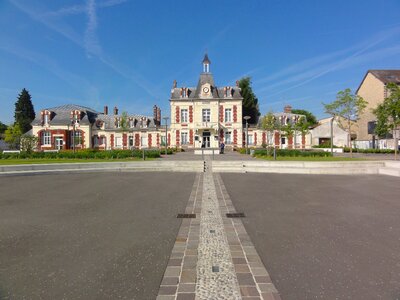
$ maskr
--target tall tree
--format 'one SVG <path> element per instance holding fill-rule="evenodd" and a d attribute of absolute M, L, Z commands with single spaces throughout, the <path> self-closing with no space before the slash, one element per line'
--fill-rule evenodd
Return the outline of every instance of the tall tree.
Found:
<path fill-rule="evenodd" d="M 34 119 L 35 117 L 35 113 L 34 109 L 29 92 L 24 88 L 19 95 L 17 100 L 15 104 L 15 113 L 14 117 L 15 119 L 15 124 L 18 124 L 23 134 L 24 133 L 28 131 L 32 128 L 31 123 Z"/>
<path fill-rule="evenodd" d="M 388 134 L 386 133 L 392 132 L 394 140 L 395 156 L 396 161 L 397 159 L 398 146 L 398 142 L 400 127 L 400 89 L 398 85 L 393 83 L 387 84 L 388 96 L 382 103 L 378 105 L 374 112 L 377 117 L 377 125 L 375 131 L 378 136 L 382 136 Z"/>
<path fill-rule="evenodd" d="M 6 125 L 0 121 L 0 135 L 4 134 L 5 130 L 7 129 L 7 125 Z"/>
<path fill-rule="evenodd" d="M 22 133 L 22 132 L 19 125 L 17 124 L 9 126 L 5 132 L 5 142 L 9 145 L 11 149 L 18 149 L 20 144 L 20 140 Z"/>
<path fill-rule="evenodd" d="M 323 104 L 325 108 L 325 112 L 337 118 L 342 128 L 348 132 L 348 145 L 350 149 L 350 156 L 352 157 L 351 133 L 351 129 L 354 122 L 359 120 L 360 116 L 364 111 L 368 103 L 368 102 L 358 95 L 352 93 L 350 89 L 348 88 L 343 91 L 339 91 L 337 94 L 336 100 L 329 104 Z"/>
<path fill-rule="evenodd" d="M 303 115 L 306 117 L 306 120 L 309 125 L 310 126 L 318 124 L 317 118 L 310 112 L 306 110 L 300 109 L 292 109 L 292 113 L 296 114 Z"/>
<path fill-rule="evenodd" d="M 301 145 L 302 143 L 302 148 L 305 148 L 305 144 L 303 142 L 303 138 L 305 141 L 305 137 L 309 130 L 311 124 L 309 122 L 306 116 L 301 116 L 295 124 L 295 130 L 300 132 L 302 140 Z"/>
<path fill-rule="evenodd" d="M 263 116 L 261 121 L 261 126 L 263 130 L 267 131 L 267 145 L 269 148 L 274 131 L 277 128 L 276 121 L 275 117 L 272 112 L 268 112 L 265 116 Z"/>
<path fill-rule="evenodd" d="M 248 122 L 252 124 L 257 124 L 260 114 L 259 110 L 258 99 L 254 93 L 251 86 L 251 78 L 249 77 L 245 77 L 239 80 L 239 86 L 241 89 L 241 94 L 243 98 L 242 111 L 243 116 L 250 116 L 251 118 Z M 243 123 L 245 123 L 243 119 Z"/>

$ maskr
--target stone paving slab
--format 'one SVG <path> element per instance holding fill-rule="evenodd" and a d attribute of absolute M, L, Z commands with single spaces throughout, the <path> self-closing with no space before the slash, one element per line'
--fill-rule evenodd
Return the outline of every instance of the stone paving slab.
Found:
<path fill-rule="evenodd" d="M 219 174 L 213 174 L 211 170 L 210 161 L 207 161 L 206 173 L 197 174 L 185 213 L 196 213 L 196 219 L 183 219 L 182 224 L 176 239 L 158 294 L 157 300 L 170 299 L 258 299 L 279 300 L 280 296 L 272 282 L 270 277 L 255 249 L 240 219 L 227 217 L 226 213 L 236 213 L 235 209 Z"/>

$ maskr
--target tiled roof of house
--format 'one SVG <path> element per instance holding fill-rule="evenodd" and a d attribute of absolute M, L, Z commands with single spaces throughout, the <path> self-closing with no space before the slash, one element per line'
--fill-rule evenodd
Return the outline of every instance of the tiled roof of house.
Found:
<path fill-rule="evenodd" d="M 100 121 L 104 122 L 104 129 L 117 129 L 116 123 L 116 119 L 122 117 L 122 115 L 118 115 L 110 114 L 106 115 L 91 108 L 79 105 L 71 104 L 68 104 L 60 106 L 43 109 L 51 112 L 51 116 L 50 125 L 67 125 L 71 124 L 71 111 L 78 110 L 82 113 L 81 118 L 79 122 L 82 125 L 88 125 L 96 123 L 96 125 L 102 122 L 98 123 L 95 121 Z M 152 128 L 156 127 L 154 117 L 150 117 L 142 115 L 132 114 L 134 115 L 127 115 L 128 120 L 133 118 L 135 126 L 131 127 L 131 129 L 142 129 L 143 120 L 146 120 L 146 128 Z M 31 125 L 41 125 L 42 122 L 41 111 L 39 111 Z"/>
<path fill-rule="evenodd" d="M 371 73 L 377 78 L 385 84 L 394 82 L 392 83 L 400 84 L 400 70 L 369 70 L 370 74 Z"/>
<path fill-rule="evenodd" d="M 210 84 L 211 88 L 212 98 L 204 98 L 206 99 L 242 99 L 239 87 L 231 87 L 230 94 L 228 98 L 224 96 L 224 87 L 220 88 L 216 87 L 214 81 L 212 73 L 206 72 L 208 73 L 201 73 L 197 86 L 198 87 L 191 87 L 187 88 L 187 97 L 181 97 L 181 88 L 176 87 L 171 90 L 171 100 L 176 100 L 199 99 L 204 99 L 200 98 L 201 91 L 201 87 L 205 84 Z"/>

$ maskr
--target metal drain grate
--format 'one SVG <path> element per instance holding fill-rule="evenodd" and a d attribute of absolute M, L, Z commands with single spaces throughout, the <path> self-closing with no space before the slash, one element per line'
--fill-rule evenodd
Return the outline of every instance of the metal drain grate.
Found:
<path fill-rule="evenodd" d="M 245 216 L 245 214 L 243 213 L 226 213 L 226 217 L 229 218 L 244 218 Z"/>
<path fill-rule="evenodd" d="M 196 214 L 179 214 L 178 213 L 177 218 L 196 218 Z"/>

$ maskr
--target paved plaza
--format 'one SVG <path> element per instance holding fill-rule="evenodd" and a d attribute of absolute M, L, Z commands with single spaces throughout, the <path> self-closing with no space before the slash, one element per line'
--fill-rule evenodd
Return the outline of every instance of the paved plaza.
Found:
<path fill-rule="evenodd" d="M 0 180 L 0 299 L 157 299 L 162 300 L 185 299 L 400 299 L 400 250 L 399 201 L 400 189 L 397 177 L 360 175 L 354 176 L 266 174 L 220 174 L 212 172 L 207 160 L 205 173 L 148 172 L 144 173 L 117 172 L 74 174 L 3 176 Z M 245 213 L 245 218 L 228 218 L 227 213 Z M 184 213 L 183 219 L 176 218 L 179 213 Z"/>

